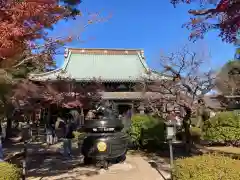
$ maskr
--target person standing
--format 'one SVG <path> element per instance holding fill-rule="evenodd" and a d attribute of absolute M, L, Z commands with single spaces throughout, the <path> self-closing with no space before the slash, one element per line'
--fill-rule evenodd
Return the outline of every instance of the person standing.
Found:
<path fill-rule="evenodd" d="M 74 132 L 74 124 L 73 124 L 71 115 L 70 114 L 66 121 L 64 128 L 64 135 L 63 144 L 64 152 L 63 152 L 65 157 L 71 157 L 72 155 L 72 140 L 74 137 L 73 130 Z"/>
<path fill-rule="evenodd" d="M 54 134 L 53 136 L 54 131 L 53 126 L 51 123 L 47 123 L 46 128 L 46 141 L 48 146 L 52 145 L 53 143 Z"/>
<path fill-rule="evenodd" d="M 79 112 L 75 109 L 71 109 L 73 110 L 70 110 L 69 114 L 70 113 L 72 117 L 72 120 L 76 126 L 76 129 L 80 128 L 81 125 L 80 120 L 80 116 Z"/>
<path fill-rule="evenodd" d="M 51 125 L 52 135 L 53 139 L 52 142 L 53 144 L 57 143 L 58 140 L 56 132 L 56 126 L 55 125 L 57 120 L 57 116 L 55 114 L 52 118 Z"/>

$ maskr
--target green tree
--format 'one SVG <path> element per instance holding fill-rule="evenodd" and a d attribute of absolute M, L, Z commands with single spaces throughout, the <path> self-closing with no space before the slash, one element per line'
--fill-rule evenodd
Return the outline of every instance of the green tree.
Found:
<path fill-rule="evenodd" d="M 228 62 L 221 68 L 221 69 L 217 76 L 216 83 L 216 85 L 217 89 L 225 95 L 240 95 L 240 61 L 238 60 L 233 60 Z"/>

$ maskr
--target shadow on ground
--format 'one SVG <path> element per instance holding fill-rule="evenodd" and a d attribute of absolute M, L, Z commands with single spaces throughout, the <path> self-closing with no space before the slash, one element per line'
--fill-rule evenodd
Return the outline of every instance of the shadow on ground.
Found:
<path fill-rule="evenodd" d="M 28 153 L 27 156 L 27 179 L 34 179 L 41 180 L 39 179 L 64 180 L 62 179 L 69 180 L 71 179 L 74 180 L 76 179 L 81 180 L 81 177 L 85 176 L 90 176 L 97 175 L 98 173 L 97 169 L 91 166 L 87 167 L 83 165 L 83 157 L 80 155 L 79 148 L 73 146 L 73 157 L 68 159 L 64 158 L 60 152 L 61 146 L 61 142 L 55 145 L 48 147 L 47 148 L 46 143 L 36 142 L 31 142 L 27 144 Z M 14 143 L 8 144 L 4 147 L 5 160 L 14 164 L 21 168 L 22 167 L 23 153 L 24 144 L 22 142 L 18 143 Z"/>
<path fill-rule="evenodd" d="M 29 160 L 27 173 L 28 171 L 28 177 L 36 178 L 37 177 L 41 178 L 46 177 L 50 178 L 52 176 L 58 176 L 57 180 L 64 179 L 76 179 L 76 177 L 83 176 L 90 176 L 97 175 L 98 173 L 97 169 L 93 167 L 87 167 L 83 165 L 82 156 L 77 155 L 72 157 L 68 159 L 64 158 L 61 154 L 54 154 L 56 155 L 44 156 L 40 155 L 36 155 L 30 160 Z M 67 174 L 67 178 L 66 176 L 62 174 Z"/>
<path fill-rule="evenodd" d="M 75 151 L 73 156 L 70 158 L 66 158 L 59 152 L 49 152 L 39 153 L 29 154 L 27 157 L 27 179 L 39 179 L 37 180 L 44 179 L 59 180 L 63 179 L 68 180 L 72 179 L 73 180 L 78 179 L 84 176 L 87 177 L 91 176 L 96 175 L 98 174 L 98 170 L 95 167 L 91 166 L 85 166 L 83 163 L 83 157 Z M 11 163 L 15 164 L 20 167 L 22 166 L 23 155 L 18 155 L 20 156 L 15 156 L 12 160 L 11 158 Z"/>
<path fill-rule="evenodd" d="M 37 156 L 35 155 L 33 159 L 29 160 L 28 167 L 28 177 L 35 178 L 42 178 L 46 177 L 49 179 L 53 180 L 69 179 L 74 180 L 76 179 L 81 180 L 87 177 L 98 175 L 100 170 L 93 165 L 87 165 L 89 166 L 84 165 L 83 160 L 83 156 L 76 152 L 75 152 L 73 157 L 71 158 L 64 158 L 60 153 L 53 155 L 54 154 L 42 157 L 41 155 Z M 114 162 L 116 161 L 110 163 L 113 163 L 110 165 L 121 162 L 125 160 L 125 158 L 121 158 L 121 160 Z"/>
<path fill-rule="evenodd" d="M 23 155 L 24 147 L 24 143 L 22 142 L 18 142 L 20 143 L 12 143 L 4 144 L 3 146 L 4 160 L 10 162 L 19 157 Z M 35 152 L 40 153 L 44 151 L 45 151 L 46 147 L 45 143 L 37 142 L 32 142 L 27 144 L 27 148 L 30 153 Z"/>

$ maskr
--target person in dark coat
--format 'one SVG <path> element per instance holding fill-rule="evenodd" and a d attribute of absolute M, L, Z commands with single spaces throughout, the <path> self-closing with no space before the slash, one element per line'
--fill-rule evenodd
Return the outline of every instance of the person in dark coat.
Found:
<path fill-rule="evenodd" d="M 67 119 L 63 130 L 64 130 L 64 137 L 63 141 L 64 155 L 66 157 L 71 157 L 72 153 L 72 140 L 74 137 L 73 131 L 75 130 L 75 124 L 73 122 L 73 117 L 69 114 Z"/>

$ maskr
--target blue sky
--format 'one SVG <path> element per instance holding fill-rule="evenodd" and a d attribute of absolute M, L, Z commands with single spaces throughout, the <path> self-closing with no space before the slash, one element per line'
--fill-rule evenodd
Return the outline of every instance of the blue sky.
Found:
<path fill-rule="evenodd" d="M 188 5 L 181 5 L 175 8 L 169 3 L 169 0 L 153 0 L 149 1 L 141 0 L 83 0 L 83 3 L 80 5 L 82 10 L 90 12 L 101 12 L 103 16 L 111 14 L 111 18 L 104 22 L 96 24 L 90 26 L 81 33 L 81 17 L 74 21 L 64 21 L 57 24 L 55 29 L 51 33 L 55 36 L 73 34 L 81 34 L 81 38 L 86 42 L 75 41 L 67 45 L 70 47 L 89 48 L 140 48 L 144 49 L 147 62 L 151 68 L 157 69 L 160 52 L 170 52 L 185 44 L 191 44 L 188 40 L 189 32 L 186 28 L 182 28 L 182 24 L 188 21 L 189 17 L 187 11 L 191 8 L 195 8 Z M 215 30 L 207 34 L 204 40 L 197 41 L 193 46 L 202 50 L 209 51 L 211 56 L 212 66 L 216 69 L 220 68 L 225 62 L 233 58 L 235 50 L 234 46 L 229 44 L 223 43 Z M 63 55 L 56 57 L 57 66 L 61 66 L 63 62 Z"/>

